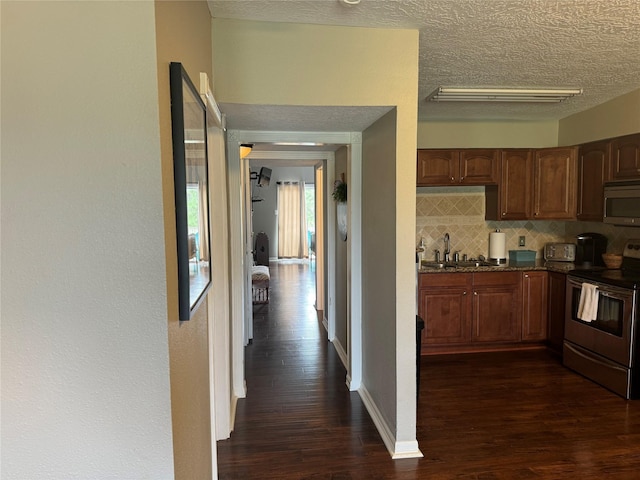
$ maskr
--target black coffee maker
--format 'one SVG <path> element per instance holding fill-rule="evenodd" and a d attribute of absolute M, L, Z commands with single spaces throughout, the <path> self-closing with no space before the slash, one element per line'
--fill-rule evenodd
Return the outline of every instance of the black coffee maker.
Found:
<path fill-rule="evenodd" d="M 605 236 L 598 233 L 583 233 L 576 236 L 576 249 L 575 262 L 576 266 L 584 267 L 601 266 L 605 265 L 601 254 L 606 253 L 607 247 L 607 239 Z"/>

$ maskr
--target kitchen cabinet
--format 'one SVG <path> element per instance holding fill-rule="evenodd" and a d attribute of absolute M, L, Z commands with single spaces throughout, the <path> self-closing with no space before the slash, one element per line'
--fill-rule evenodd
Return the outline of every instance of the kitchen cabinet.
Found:
<path fill-rule="evenodd" d="M 541 341 L 547 339 L 547 317 L 548 313 L 547 309 L 548 291 L 548 273 L 545 271 L 527 271 L 522 273 L 522 328 L 521 339 L 524 341 Z"/>
<path fill-rule="evenodd" d="M 566 274 L 557 272 L 548 272 L 548 301 L 547 316 L 548 320 L 547 341 L 548 346 L 557 353 L 562 354 L 563 343 L 564 339 L 565 307 L 566 293 Z"/>
<path fill-rule="evenodd" d="M 532 160 L 532 151 L 528 149 L 510 149 L 500 151 L 500 177 L 499 186 L 486 187 L 486 215 L 488 220 L 523 220 L 531 218 L 532 190 L 532 177 L 533 173 Z"/>
<path fill-rule="evenodd" d="M 577 148 L 572 147 L 554 148 L 535 150 L 533 161 L 533 219 L 563 219 L 570 220 L 576 218 L 576 204 L 577 184 L 576 179 L 577 161 Z"/>
<path fill-rule="evenodd" d="M 419 314 L 425 322 L 425 327 L 422 333 L 422 346 L 423 351 L 430 345 L 436 344 L 465 343 L 470 340 L 470 315 L 471 305 L 470 301 L 471 295 L 472 274 L 457 273 L 447 274 L 443 273 L 435 275 L 420 275 L 419 288 Z"/>
<path fill-rule="evenodd" d="M 520 220 L 533 219 L 548 220 L 552 219 L 567 220 L 576 218 L 577 177 L 577 148 L 573 147 L 529 150 L 525 149 L 510 149 L 501 151 L 500 160 L 501 172 L 499 186 L 487 186 L 485 197 L 486 202 L 485 219 L 490 220 Z"/>
<path fill-rule="evenodd" d="M 473 284 L 472 327 L 471 342 L 513 342 L 520 340 L 520 333 L 519 329 L 520 321 L 520 272 L 489 272 L 487 273 L 474 273 Z"/>
<path fill-rule="evenodd" d="M 419 314 L 426 324 L 422 334 L 422 352 L 466 350 L 499 343 L 520 342 L 521 323 L 520 319 L 521 305 L 520 272 L 483 272 L 479 273 L 443 273 L 419 275 Z"/>
<path fill-rule="evenodd" d="M 640 179 L 640 133 L 614 138 L 611 142 L 611 180 L 621 180 Z"/>
<path fill-rule="evenodd" d="M 579 149 L 578 162 L 578 181 L 577 204 L 577 219 L 583 221 L 602 221 L 603 217 L 603 186 L 604 182 L 609 180 L 610 176 L 610 158 L 611 142 L 607 141 L 599 141 L 581 145 Z"/>
<path fill-rule="evenodd" d="M 498 149 L 418 149 L 417 154 L 417 186 L 479 185 L 496 184 L 498 180 Z"/>

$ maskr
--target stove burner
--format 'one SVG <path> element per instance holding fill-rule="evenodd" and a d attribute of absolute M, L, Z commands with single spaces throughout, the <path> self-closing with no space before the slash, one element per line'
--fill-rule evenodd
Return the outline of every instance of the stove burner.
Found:
<path fill-rule="evenodd" d="M 621 269 L 591 268 L 592 269 L 577 269 L 570 272 L 572 276 L 584 279 L 636 290 L 640 289 L 640 239 L 629 239 L 626 244 L 623 253 L 623 260 Z"/>

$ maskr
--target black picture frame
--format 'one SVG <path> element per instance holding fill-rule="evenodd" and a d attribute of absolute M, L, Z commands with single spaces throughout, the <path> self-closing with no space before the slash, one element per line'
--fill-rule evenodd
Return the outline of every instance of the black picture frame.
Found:
<path fill-rule="evenodd" d="M 175 202 L 177 250 L 179 315 L 181 321 L 190 320 L 204 299 L 212 283 L 211 269 L 209 195 L 206 107 L 198 92 L 181 63 L 173 61 L 170 65 L 170 83 Z"/>

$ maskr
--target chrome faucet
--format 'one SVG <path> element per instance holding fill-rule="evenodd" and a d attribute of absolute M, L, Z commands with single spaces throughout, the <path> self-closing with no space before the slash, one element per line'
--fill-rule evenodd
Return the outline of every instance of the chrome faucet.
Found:
<path fill-rule="evenodd" d="M 445 243 L 444 250 L 444 261 L 449 263 L 450 259 L 450 237 L 448 233 L 445 233 L 444 238 L 444 245 Z"/>

